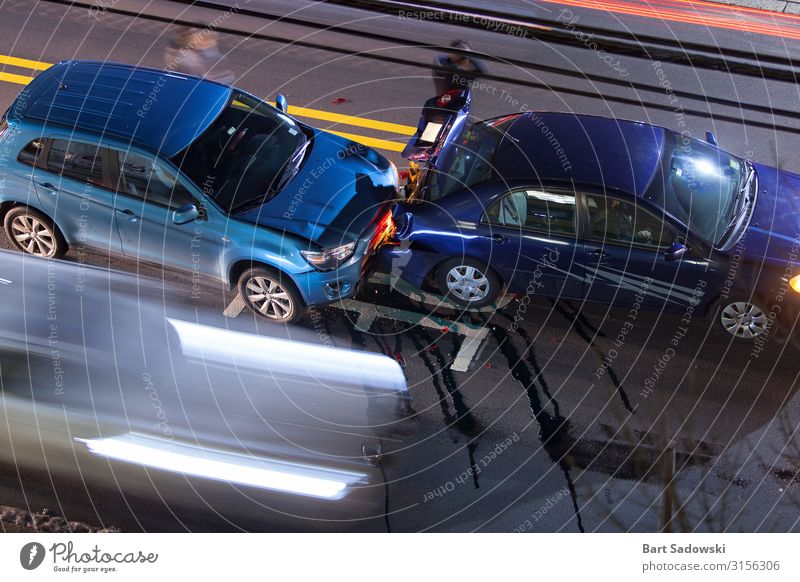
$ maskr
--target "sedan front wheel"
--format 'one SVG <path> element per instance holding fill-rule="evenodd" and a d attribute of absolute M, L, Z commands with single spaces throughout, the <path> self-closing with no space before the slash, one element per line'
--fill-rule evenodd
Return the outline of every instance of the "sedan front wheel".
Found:
<path fill-rule="evenodd" d="M 726 337 L 749 341 L 764 337 L 769 334 L 771 322 L 765 309 L 761 306 L 756 298 L 733 297 L 718 303 L 715 326 L 716 324 Z"/>

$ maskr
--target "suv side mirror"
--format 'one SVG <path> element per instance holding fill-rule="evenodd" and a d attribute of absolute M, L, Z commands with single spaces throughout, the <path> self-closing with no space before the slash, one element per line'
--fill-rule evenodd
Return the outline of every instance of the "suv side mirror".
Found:
<path fill-rule="evenodd" d="M 172 212 L 172 222 L 178 225 L 186 224 L 195 220 L 199 217 L 200 213 L 197 207 L 193 204 L 189 203 L 182 206 Z"/>
<path fill-rule="evenodd" d="M 288 109 L 288 104 L 287 100 L 285 96 L 279 93 L 276 98 L 276 107 L 282 112 L 286 113 Z"/>
<path fill-rule="evenodd" d="M 683 244 L 677 242 L 673 242 L 669 249 L 665 253 L 665 259 L 668 261 L 676 261 L 681 259 L 681 257 L 689 251 L 689 247 Z"/>

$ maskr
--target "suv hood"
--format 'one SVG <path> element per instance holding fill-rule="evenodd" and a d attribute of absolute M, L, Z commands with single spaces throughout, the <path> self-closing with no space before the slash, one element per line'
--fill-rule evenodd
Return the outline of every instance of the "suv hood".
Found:
<path fill-rule="evenodd" d="M 397 198 L 398 177 L 394 166 L 380 154 L 356 142 L 314 129 L 314 137 L 305 161 L 296 176 L 276 195 L 262 205 L 236 215 L 237 219 L 300 236 L 324 248 L 330 248 L 358 240 L 360 236 L 388 204 Z"/>

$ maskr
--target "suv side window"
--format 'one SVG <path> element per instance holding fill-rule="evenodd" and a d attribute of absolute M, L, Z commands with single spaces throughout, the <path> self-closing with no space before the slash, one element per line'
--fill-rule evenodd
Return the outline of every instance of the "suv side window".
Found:
<path fill-rule="evenodd" d="M 589 238 L 606 243 L 644 246 L 659 249 L 669 248 L 675 235 L 664 220 L 643 209 L 632 202 L 609 196 L 597 195 L 587 195 L 587 202 L 589 213 Z"/>
<path fill-rule="evenodd" d="M 54 139 L 49 148 L 47 164 L 48 170 L 70 178 L 100 186 L 105 186 L 102 167 L 103 153 L 104 148 L 102 146 L 73 141 Z"/>
<path fill-rule="evenodd" d="M 119 167 L 119 182 L 118 191 L 148 202 L 175 209 L 187 204 L 195 203 L 193 196 L 181 183 L 172 171 L 156 160 L 131 151 L 118 151 Z"/>
<path fill-rule="evenodd" d="M 576 233 L 576 200 L 574 194 L 568 193 L 547 192 L 534 189 L 526 189 L 513 191 L 499 199 L 486 211 L 486 221 L 495 225 L 519 228 L 554 235 L 574 237 Z"/>
<path fill-rule="evenodd" d="M 45 143 L 45 139 L 39 138 L 28 143 L 20 152 L 18 156 L 18 161 L 31 166 L 36 166 L 38 160 L 44 149 Z"/>

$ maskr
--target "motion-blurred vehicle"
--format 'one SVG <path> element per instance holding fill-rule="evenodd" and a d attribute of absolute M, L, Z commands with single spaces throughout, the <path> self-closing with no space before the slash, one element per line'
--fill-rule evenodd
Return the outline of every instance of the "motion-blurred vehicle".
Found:
<path fill-rule="evenodd" d="M 800 175 L 741 159 L 718 148 L 712 133 L 703 142 L 677 132 L 644 123 L 577 114 L 527 111 L 469 123 L 470 92 L 458 89 L 427 100 L 416 132 L 402 154 L 418 166 L 413 182 L 406 185 L 408 200 L 395 208 L 396 239 L 381 252 L 400 276 L 416 286 L 430 284 L 463 306 L 485 306 L 495 301 L 505 286 L 516 293 L 647 308 L 688 314 L 688 320 L 703 314 L 713 318 L 713 328 L 725 337 L 761 342 L 774 328 L 784 336 L 796 321 L 800 296 Z"/>
<path fill-rule="evenodd" d="M 3 149 L 5 178 L 0 187 L 0 218 L 11 241 L 23 252 L 46 257 L 59 257 L 76 244 L 220 280 L 239 291 L 248 305 L 272 321 L 291 322 L 301 316 L 307 306 L 328 303 L 354 295 L 372 253 L 391 230 L 390 206 L 397 193 L 397 171 L 387 159 L 359 144 L 309 127 L 286 114 L 286 99 L 279 95 L 276 108 L 234 87 L 178 73 L 111 63 L 66 60 L 42 72 L 20 94 L 0 122 L 0 145 Z"/>
<path fill-rule="evenodd" d="M 297 342 L 197 322 L 197 312 L 164 304 L 164 286 L 128 274 L 1 251 L 0 256 L 1 290 L 4 307 L 0 312 L 0 457 L 6 482 L 51 499 L 59 499 L 74 513 L 75 505 L 89 506 L 122 496 L 126 501 L 97 515 L 118 524 L 133 521 L 155 529 L 240 527 L 244 529 L 346 529 L 348 520 L 375 520 L 383 528 L 384 483 L 378 461 L 391 468 L 396 452 L 413 429 L 405 377 L 398 363 L 386 356 L 335 348 L 321 343 L 315 332 Z M 159 514 L 139 515 L 124 505 L 135 498 L 161 509 Z"/>

